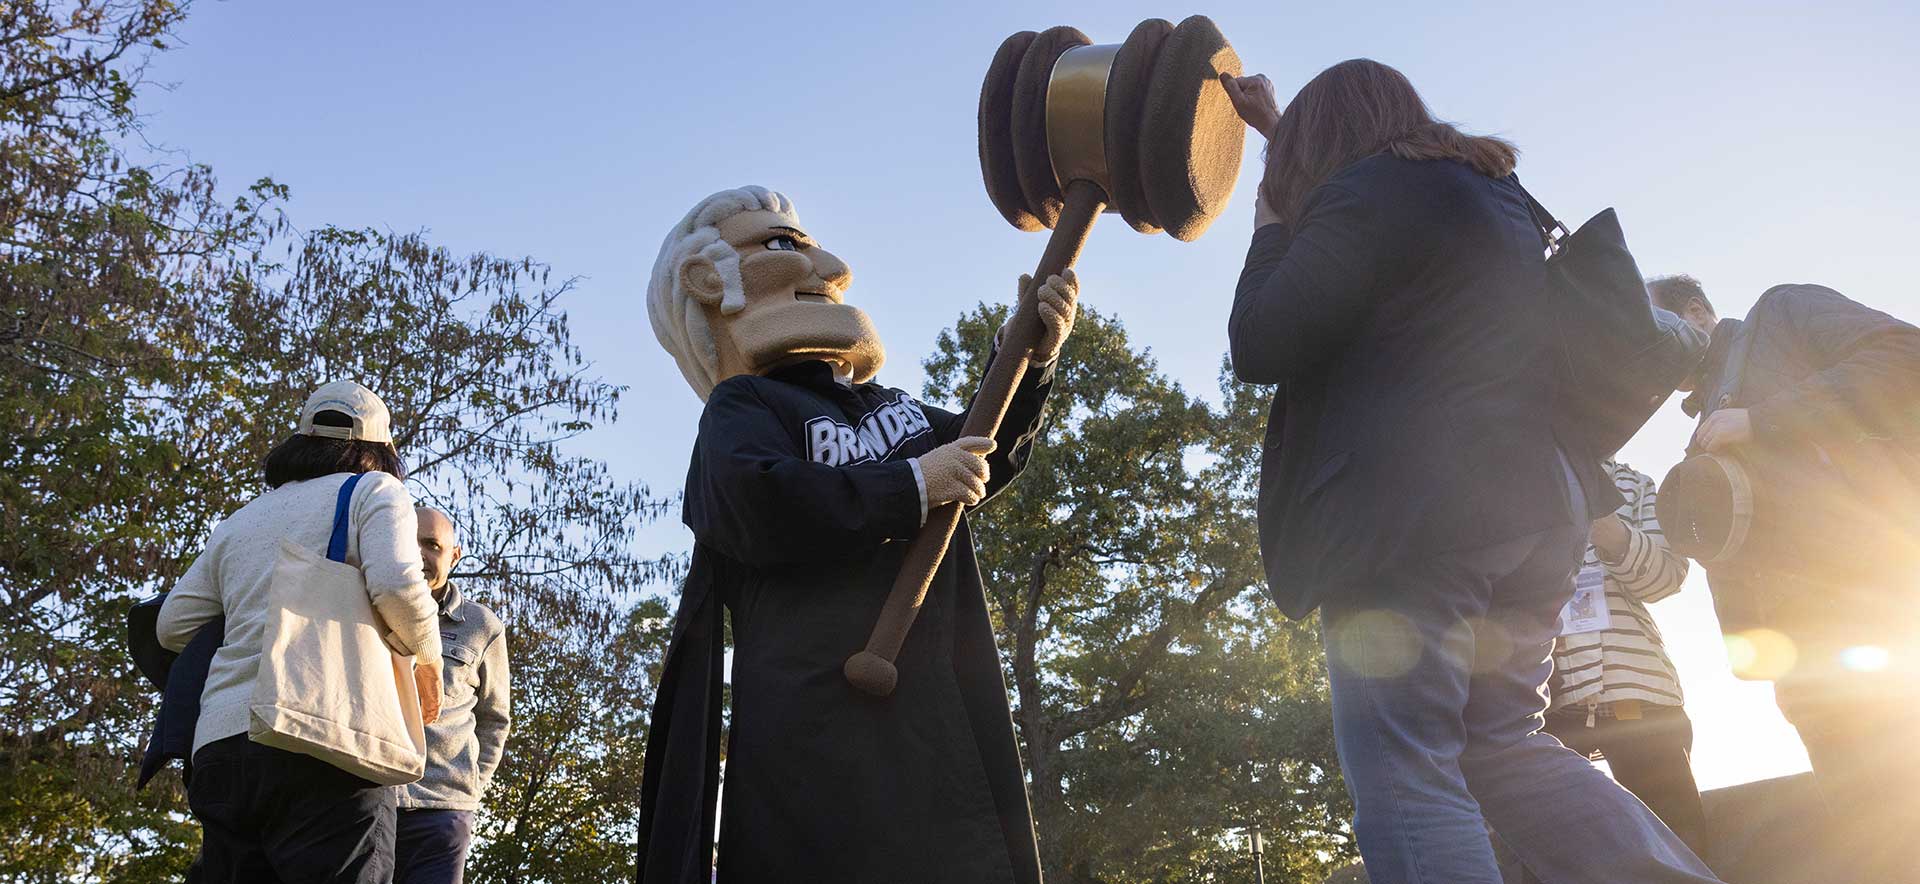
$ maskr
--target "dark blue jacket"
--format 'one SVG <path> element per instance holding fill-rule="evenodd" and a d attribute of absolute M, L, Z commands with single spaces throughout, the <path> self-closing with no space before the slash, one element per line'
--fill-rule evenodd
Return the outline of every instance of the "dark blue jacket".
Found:
<path fill-rule="evenodd" d="M 1343 169 L 1307 197 L 1296 231 L 1275 223 L 1256 230 L 1236 294 L 1229 328 L 1233 368 L 1241 381 L 1278 385 L 1266 432 L 1259 505 L 1260 535 L 1271 595 L 1289 617 L 1303 617 L 1333 593 L 1370 584 L 1381 571 L 1435 553 L 1495 544 L 1569 522 L 1569 501 L 1551 424 L 1556 393 L 1550 360 L 1551 330 L 1541 236 L 1516 181 L 1486 177 L 1453 161 L 1410 161 L 1378 154 Z M 1575 464 L 1591 498 L 1606 506 L 1610 493 L 1596 462 Z"/>
<path fill-rule="evenodd" d="M 163 689 L 159 713 L 143 754 L 136 789 L 143 788 L 169 760 L 180 759 L 183 763 L 183 782 L 191 779 L 191 755 L 202 695 L 212 660 L 224 641 L 224 617 L 216 617 L 200 629 L 181 652 L 156 674 L 149 665 L 142 668 Z M 159 654 L 168 655 L 148 631 L 144 638 L 151 641 L 150 649 L 159 649 Z M 132 639 L 138 649 L 145 643 L 136 629 Z"/>

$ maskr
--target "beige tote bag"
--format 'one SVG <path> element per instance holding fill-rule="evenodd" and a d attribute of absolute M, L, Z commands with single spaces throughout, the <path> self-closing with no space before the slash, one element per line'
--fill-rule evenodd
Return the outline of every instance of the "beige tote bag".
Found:
<path fill-rule="evenodd" d="M 261 658 L 251 703 L 249 738 L 257 743 L 316 757 L 379 785 L 399 785 L 419 781 L 425 769 L 425 735 L 411 658 L 396 654 L 381 637 L 388 631 L 372 605 L 361 570 L 344 562 L 350 498 L 360 476 L 356 474 L 343 485 L 337 502 L 333 533 L 327 558 L 283 539 L 271 584 L 273 608 L 265 622 Z"/>

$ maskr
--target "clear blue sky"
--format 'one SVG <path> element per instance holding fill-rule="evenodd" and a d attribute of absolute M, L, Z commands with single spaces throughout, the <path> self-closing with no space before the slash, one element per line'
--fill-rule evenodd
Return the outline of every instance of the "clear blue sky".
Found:
<path fill-rule="evenodd" d="M 1820 282 L 1911 320 L 1920 317 L 1912 266 L 1920 208 L 1920 175 L 1913 171 L 1920 15 L 1912 4 L 1436 3 L 1328 4 L 1217 2 L 1199 8 L 1135 2 L 795 3 L 202 3 L 152 73 L 175 88 L 145 98 L 149 138 L 214 166 L 232 189 L 265 174 L 292 186 L 294 222 L 427 230 L 449 248 L 534 256 L 585 282 L 570 306 L 578 341 L 610 380 L 629 385 L 620 426 L 588 440 L 617 470 L 671 492 L 681 483 L 699 404 L 654 341 L 643 308 L 645 278 L 665 229 L 705 193 L 748 182 L 793 196 L 810 231 L 855 269 L 849 298 L 869 310 L 890 347 L 883 382 L 917 391 L 933 335 L 975 302 L 1008 300 L 1015 276 L 1032 268 L 1044 239 L 1010 229 L 989 206 L 979 182 L 973 123 L 980 78 L 998 42 L 1012 31 L 1072 23 L 1101 43 L 1121 40 L 1137 20 L 1205 12 L 1218 22 L 1251 69 L 1269 74 L 1284 98 L 1320 68 L 1348 57 L 1370 56 L 1403 69 L 1441 116 L 1518 142 L 1529 188 L 1570 223 L 1615 205 L 1644 272 L 1696 274 L 1725 314 L 1739 315 L 1774 282 Z M 1259 144 L 1255 140 L 1230 212 L 1197 244 L 1138 236 L 1111 219 L 1096 230 L 1080 264 L 1085 302 L 1118 316 L 1190 390 L 1213 391 L 1231 290 L 1249 232 Z M 1804 768 L 1805 758 L 1761 686 L 1730 677 L 1703 584 L 1696 576 L 1687 593 L 1656 606 L 1685 674 L 1698 727 L 1696 767 L 1706 787 Z M 1677 459 L 1690 425 L 1671 407 L 1623 452 L 1626 460 L 1658 478 Z M 685 531 L 665 524 L 645 536 L 662 550 L 687 546 Z"/>

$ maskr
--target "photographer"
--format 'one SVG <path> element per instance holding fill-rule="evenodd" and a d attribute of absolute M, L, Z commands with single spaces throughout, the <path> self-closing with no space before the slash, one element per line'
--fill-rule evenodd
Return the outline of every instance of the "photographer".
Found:
<path fill-rule="evenodd" d="M 1762 295 L 1745 320 L 1720 320 L 1697 280 L 1677 275 L 1650 283 L 1654 301 L 1712 335 L 1709 353 L 1688 384 L 1684 409 L 1700 418 L 1685 461 L 1672 471 L 1661 489 L 1660 517 L 1675 547 L 1705 564 L 1724 632 L 1745 639 L 1759 658 L 1742 675 L 1776 679 L 1776 702 L 1804 741 L 1822 792 L 1860 840 L 1846 852 L 1860 862 L 1855 881 L 1914 881 L 1907 840 L 1920 822 L 1920 769 L 1907 745 L 1920 722 L 1912 680 L 1920 644 L 1920 350 L 1920 329 L 1817 285 L 1777 285 Z"/>

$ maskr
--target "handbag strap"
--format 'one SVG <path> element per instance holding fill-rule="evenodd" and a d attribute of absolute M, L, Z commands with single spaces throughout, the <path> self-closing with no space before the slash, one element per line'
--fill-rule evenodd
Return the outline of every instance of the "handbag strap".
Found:
<path fill-rule="evenodd" d="M 1709 411 L 1731 406 L 1740 396 L 1746 373 L 1746 366 L 1750 343 L 1753 337 L 1753 329 L 1744 323 L 1727 354 L 1725 367 Z"/>
<path fill-rule="evenodd" d="M 333 561 L 344 563 L 348 541 L 349 511 L 351 499 L 354 489 L 365 473 L 357 473 L 350 476 L 342 485 L 338 494 L 331 535 L 326 558 Z"/>
<path fill-rule="evenodd" d="M 1520 191 L 1529 203 L 1529 210 L 1535 225 L 1539 229 L 1543 244 L 1549 256 L 1557 253 L 1571 234 L 1571 230 L 1562 223 L 1521 184 L 1516 173 L 1507 177 Z"/>

